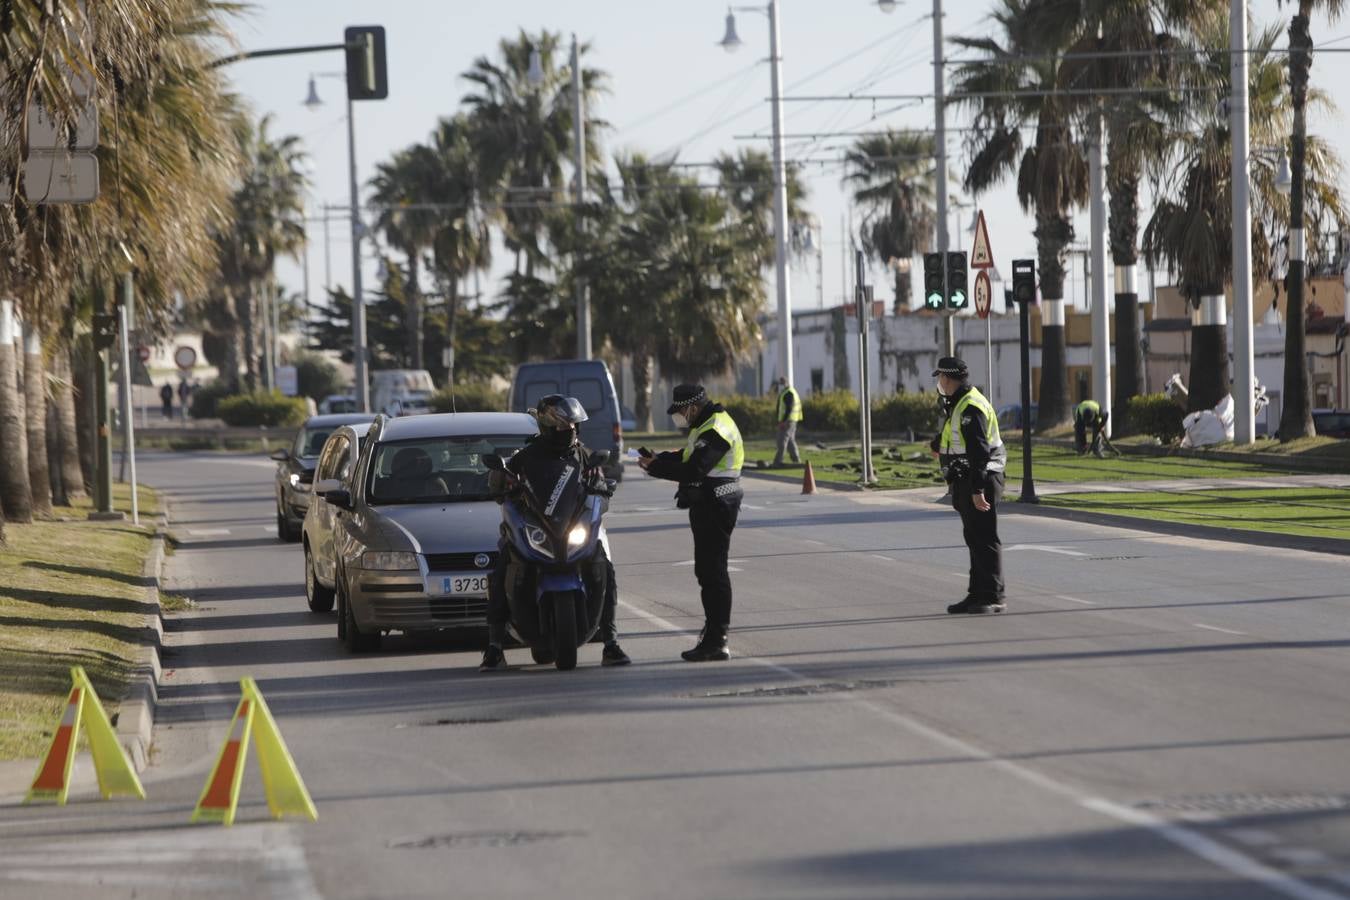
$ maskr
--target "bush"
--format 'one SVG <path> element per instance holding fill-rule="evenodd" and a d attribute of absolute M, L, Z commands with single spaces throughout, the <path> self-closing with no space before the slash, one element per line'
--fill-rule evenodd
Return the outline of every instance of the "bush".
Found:
<path fill-rule="evenodd" d="M 799 427 L 808 431 L 832 433 L 847 432 L 856 432 L 860 426 L 859 404 L 857 398 L 850 392 L 842 390 L 811 394 L 803 398 L 803 411 L 804 417 Z"/>
<path fill-rule="evenodd" d="M 330 395 L 344 393 L 345 383 L 337 367 L 327 359 L 316 353 L 300 351 L 294 354 L 291 361 L 296 368 L 299 395 L 312 398 L 318 403 Z"/>
<path fill-rule="evenodd" d="M 189 414 L 193 419 L 214 418 L 218 416 L 217 408 L 220 400 L 231 395 L 230 386 L 221 380 L 215 380 L 206 384 L 194 388 L 191 394 Z"/>
<path fill-rule="evenodd" d="M 940 420 L 938 405 L 938 395 L 934 393 L 917 393 L 908 392 L 889 395 L 873 402 L 873 428 L 875 432 L 901 434 L 911 430 L 916 433 L 932 433 L 938 431 Z"/>
<path fill-rule="evenodd" d="M 1147 434 L 1155 437 L 1164 444 L 1168 444 L 1179 439 L 1184 434 L 1183 421 L 1185 411 L 1163 393 L 1130 397 L 1127 402 L 1125 410 L 1126 425 L 1131 433 Z"/>
<path fill-rule="evenodd" d="M 462 412 L 500 412 L 508 410 L 507 391 L 494 389 L 491 385 L 483 382 L 464 382 L 456 385 L 453 392 L 453 411 Z M 429 400 L 429 405 L 434 412 L 445 413 L 452 411 L 452 394 L 449 388 L 436 391 Z"/>
<path fill-rule="evenodd" d="M 724 407 L 734 420 L 743 435 L 767 434 L 775 432 L 776 396 L 728 395 L 712 398 Z M 669 418 L 663 418 L 664 408 L 653 409 L 653 417 L 659 429 Z"/>
<path fill-rule="evenodd" d="M 217 414 L 227 425 L 237 427 L 265 426 L 270 427 L 280 427 L 297 426 L 303 423 L 308 413 L 304 398 L 285 397 L 278 392 L 258 392 L 250 394 L 224 398 L 217 403 Z"/>

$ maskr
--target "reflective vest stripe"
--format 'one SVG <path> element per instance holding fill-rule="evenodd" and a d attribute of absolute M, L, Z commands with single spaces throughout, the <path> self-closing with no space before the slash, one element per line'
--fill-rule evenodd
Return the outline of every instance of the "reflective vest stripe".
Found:
<path fill-rule="evenodd" d="M 964 455 L 967 451 L 959 427 L 953 428 L 953 421 L 959 422 L 967 406 L 974 405 L 985 417 L 985 437 L 991 449 L 1002 446 L 995 411 L 987 399 L 977 390 L 973 388 L 958 400 L 942 429 L 940 445 L 940 453 L 947 455 Z M 988 469 L 997 471 L 1002 469 L 1002 463 L 991 460 Z"/>
<path fill-rule="evenodd" d="M 744 448 L 739 429 L 729 414 L 724 411 L 718 411 L 690 432 L 687 443 L 682 455 L 682 461 L 688 462 L 701 435 L 709 431 L 715 431 L 730 445 L 729 449 L 707 474 L 710 477 L 734 478 L 739 477 L 744 461 Z"/>
<path fill-rule="evenodd" d="M 803 411 L 800 396 L 793 387 L 787 387 L 779 396 L 777 403 L 777 410 L 776 421 L 781 422 L 785 420 L 790 421 L 803 421 Z M 785 415 L 785 398 L 790 395 L 793 399 L 793 408 Z"/>

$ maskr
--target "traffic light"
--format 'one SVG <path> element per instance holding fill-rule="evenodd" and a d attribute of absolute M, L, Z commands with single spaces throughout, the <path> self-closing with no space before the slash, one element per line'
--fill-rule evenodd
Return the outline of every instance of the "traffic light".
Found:
<path fill-rule="evenodd" d="M 947 255 L 947 306 L 952 309 L 963 309 L 969 304 L 967 257 L 967 253 L 963 251 L 949 251 Z"/>
<path fill-rule="evenodd" d="M 345 29 L 347 90 L 349 100 L 374 100 L 387 98 L 388 92 L 386 58 L 385 30 L 383 26 L 352 26 Z"/>
<path fill-rule="evenodd" d="M 1035 263 L 1032 259 L 1013 260 L 1012 279 L 1012 299 L 1018 303 L 1034 303 L 1036 299 Z"/>
<path fill-rule="evenodd" d="M 945 293 L 944 276 L 942 255 L 938 253 L 925 253 L 924 258 L 924 273 L 925 307 L 929 309 L 940 310 L 945 306 Z"/>

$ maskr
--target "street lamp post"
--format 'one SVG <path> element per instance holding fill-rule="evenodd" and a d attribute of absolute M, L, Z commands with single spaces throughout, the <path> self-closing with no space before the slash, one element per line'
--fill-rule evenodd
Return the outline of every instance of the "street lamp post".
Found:
<path fill-rule="evenodd" d="M 793 361 L 793 346 L 790 289 L 787 262 L 787 197 L 782 120 L 783 112 L 781 93 L 781 63 L 780 40 L 777 0 L 770 0 L 767 6 L 730 7 L 726 20 L 726 33 L 720 44 L 729 52 L 737 49 L 742 43 L 736 32 L 734 12 L 739 11 L 750 11 L 766 13 L 769 20 L 770 42 L 774 210 L 775 263 L 779 332 L 779 375 L 786 378 L 789 384 L 794 384 Z"/>
<path fill-rule="evenodd" d="M 1237 445 L 1255 442 L 1255 393 L 1252 282 L 1251 268 L 1249 184 L 1250 169 L 1249 102 L 1247 40 L 1247 0 L 1230 0 L 1230 116 L 1232 183 L 1232 277 L 1234 312 L 1234 380 L 1231 393 L 1234 405 L 1234 440 Z"/>

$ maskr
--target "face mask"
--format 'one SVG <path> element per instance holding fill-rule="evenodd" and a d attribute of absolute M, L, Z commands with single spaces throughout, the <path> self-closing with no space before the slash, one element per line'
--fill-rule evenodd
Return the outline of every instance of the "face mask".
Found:
<path fill-rule="evenodd" d="M 949 396 L 949 392 L 944 389 L 943 383 L 940 379 L 937 383 L 936 389 L 939 394 L 944 397 Z"/>
<path fill-rule="evenodd" d="M 573 441 L 573 432 L 569 429 L 553 429 L 550 433 L 549 438 L 551 445 L 559 449 L 566 449 L 570 447 Z"/>
<path fill-rule="evenodd" d="M 672 419 L 677 427 L 677 428 L 684 429 L 690 427 L 690 424 L 687 415 L 681 412 L 672 414 Z"/>

